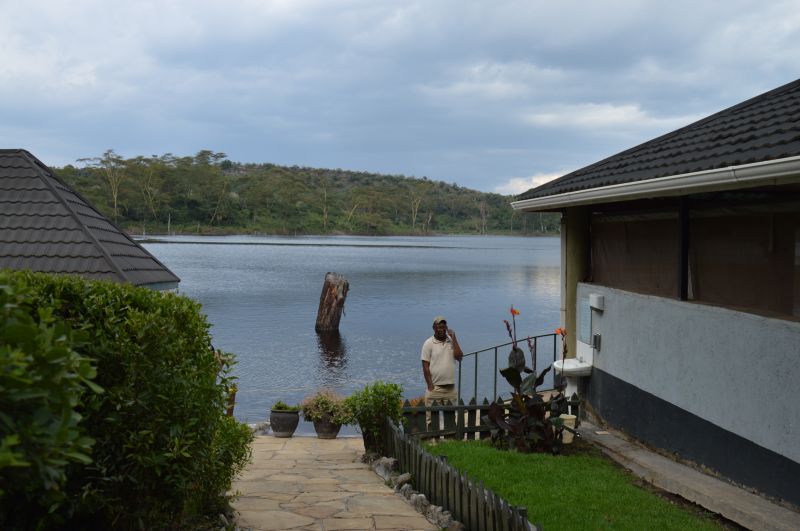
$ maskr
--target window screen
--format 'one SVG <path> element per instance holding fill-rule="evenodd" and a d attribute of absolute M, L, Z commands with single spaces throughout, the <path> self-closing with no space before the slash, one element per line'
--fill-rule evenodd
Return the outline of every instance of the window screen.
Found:
<path fill-rule="evenodd" d="M 690 219 L 690 260 L 691 298 L 701 301 L 747 309 L 787 315 L 797 315 L 797 229 L 796 216 L 788 214 L 749 214 L 707 215 L 700 211 Z"/>
<path fill-rule="evenodd" d="M 689 211 L 688 245 L 688 299 L 778 317 L 800 317 L 800 203 L 775 200 L 774 196 L 760 201 L 751 201 L 739 206 L 727 196 L 716 194 L 691 199 Z M 643 213 L 642 205 L 632 205 L 630 212 L 615 206 L 615 212 L 594 212 L 591 219 L 591 281 L 601 285 L 642 293 L 674 298 L 678 296 L 680 231 L 676 204 L 669 207 L 659 206 L 660 211 Z"/>
<path fill-rule="evenodd" d="M 637 292 L 672 297 L 677 293 L 678 235 L 677 213 L 667 213 L 645 216 L 593 215 L 591 226 L 591 243 L 592 281 L 604 285 Z"/>

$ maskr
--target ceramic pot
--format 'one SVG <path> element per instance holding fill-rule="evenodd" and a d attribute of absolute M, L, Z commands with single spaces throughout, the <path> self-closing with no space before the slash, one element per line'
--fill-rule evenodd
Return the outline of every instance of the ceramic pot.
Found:
<path fill-rule="evenodd" d="M 338 424 L 331 421 L 327 415 L 322 418 L 323 419 L 312 421 L 318 438 L 323 439 L 335 439 L 337 436 L 341 428 L 341 424 Z"/>
<path fill-rule="evenodd" d="M 292 436 L 299 423 L 299 411 L 278 411 L 272 410 L 270 413 L 270 427 L 275 437 L 284 438 L 288 438 Z"/>

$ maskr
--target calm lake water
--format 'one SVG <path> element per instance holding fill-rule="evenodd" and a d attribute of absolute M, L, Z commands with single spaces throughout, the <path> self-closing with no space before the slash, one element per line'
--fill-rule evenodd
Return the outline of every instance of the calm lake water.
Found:
<path fill-rule="evenodd" d="M 446 316 L 466 353 L 509 341 L 502 319 L 510 319 L 509 305 L 518 309 L 517 326 L 518 336 L 550 333 L 559 323 L 559 239 L 551 238 L 480 236 L 436 237 L 173 237 L 144 246 L 182 279 L 179 292 L 200 302 L 209 319 L 215 347 L 237 354 L 238 391 L 236 417 L 247 422 L 263 421 L 275 400 L 297 403 L 317 388 L 330 387 L 345 395 L 377 379 L 402 384 L 406 398 L 423 395 L 425 388 L 419 359 L 422 342 L 431 335 L 432 318 L 439 313 Z M 351 282 L 338 340 L 322 341 L 313 329 L 324 276 L 329 270 L 343 274 Z M 473 362 L 463 366 L 464 395 L 472 396 Z M 538 347 L 540 368 L 552 360 L 552 346 Z M 493 372 L 493 355 L 487 355 L 479 361 L 479 373 Z M 481 381 L 478 396 L 492 396 L 491 377 Z M 508 347 L 500 355 L 500 367 L 506 367 Z M 301 422 L 300 433 L 312 432 L 314 428 Z M 498 393 L 507 394 L 507 383 L 498 383 Z"/>

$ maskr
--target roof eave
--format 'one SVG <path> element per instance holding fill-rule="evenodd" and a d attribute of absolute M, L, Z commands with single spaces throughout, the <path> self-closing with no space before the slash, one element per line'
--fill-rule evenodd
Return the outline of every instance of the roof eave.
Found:
<path fill-rule="evenodd" d="M 148 288 L 157 291 L 170 291 L 178 289 L 180 280 L 176 281 L 169 281 L 150 283 L 142 284 L 138 286 Z"/>
<path fill-rule="evenodd" d="M 800 182 L 800 156 L 792 157 L 690 173 L 600 187 L 517 201 L 510 203 L 514 210 L 529 211 L 544 211 L 584 205 L 607 203 L 640 199 L 673 196 L 767 185 L 791 184 Z"/>

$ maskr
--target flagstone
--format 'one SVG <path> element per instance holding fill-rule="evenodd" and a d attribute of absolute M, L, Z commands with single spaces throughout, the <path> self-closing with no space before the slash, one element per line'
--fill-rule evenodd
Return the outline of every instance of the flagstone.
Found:
<path fill-rule="evenodd" d="M 323 526 L 326 531 L 343 530 L 370 530 L 374 529 L 374 524 L 372 518 L 366 517 L 362 517 L 360 518 L 327 518 L 323 520 Z"/>
<path fill-rule="evenodd" d="M 350 492 L 363 493 L 367 493 L 379 496 L 394 496 L 395 494 L 393 490 L 383 485 L 377 485 L 373 483 L 341 483 L 339 487 Z"/>
<path fill-rule="evenodd" d="M 285 504 L 283 506 L 295 513 L 319 519 L 329 518 L 336 514 L 340 513 L 344 508 L 342 503 L 335 504 L 331 502 L 324 502 L 306 506 L 295 506 L 300 504 L 293 503 Z"/>
<path fill-rule="evenodd" d="M 347 507 L 348 512 L 360 514 L 387 515 L 395 514 L 400 515 L 417 514 L 415 510 L 406 502 L 398 496 L 390 496 L 360 495 L 352 497 L 348 502 Z"/>
<path fill-rule="evenodd" d="M 381 484 L 383 484 L 383 480 L 378 477 L 373 471 L 366 469 L 362 470 L 351 470 L 341 476 L 346 478 L 348 483 L 367 483 L 374 484 L 376 478 L 379 478 Z M 335 474 L 333 475 L 337 476 L 340 474 Z"/>
<path fill-rule="evenodd" d="M 271 510 L 267 511 L 240 511 L 238 525 L 241 527 L 254 527 L 260 530 L 267 531 L 272 531 L 287 530 L 312 525 L 316 523 L 315 519 L 286 511 L 278 511 Z"/>
<path fill-rule="evenodd" d="M 422 515 L 417 514 L 413 516 L 374 515 L 375 529 L 382 530 L 398 529 L 399 530 L 438 530 L 439 528 L 433 524 L 429 523 Z"/>
<path fill-rule="evenodd" d="M 345 491 L 322 491 L 318 492 L 305 492 L 296 496 L 293 501 L 300 503 L 312 503 L 326 501 L 333 501 L 349 497 L 354 495 L 353 493 Z"/>
<path fill-rule="evenodd" d="M 282 510 L 281 502 L 278 501 L 255 496 L 242 496 L 235 501 L 236 509 L 242 511 L 267 510 Z"/>
<path fill-rule="evenodd" d="M 237 488 L 245 492 L 253 493 L 254 492 L 259 492 L 263 493 L 268 492 L 298 493 L 302 492 L 301 486 L 298 483 L 282 481 L 238 481 L 236 484 Z"/>

